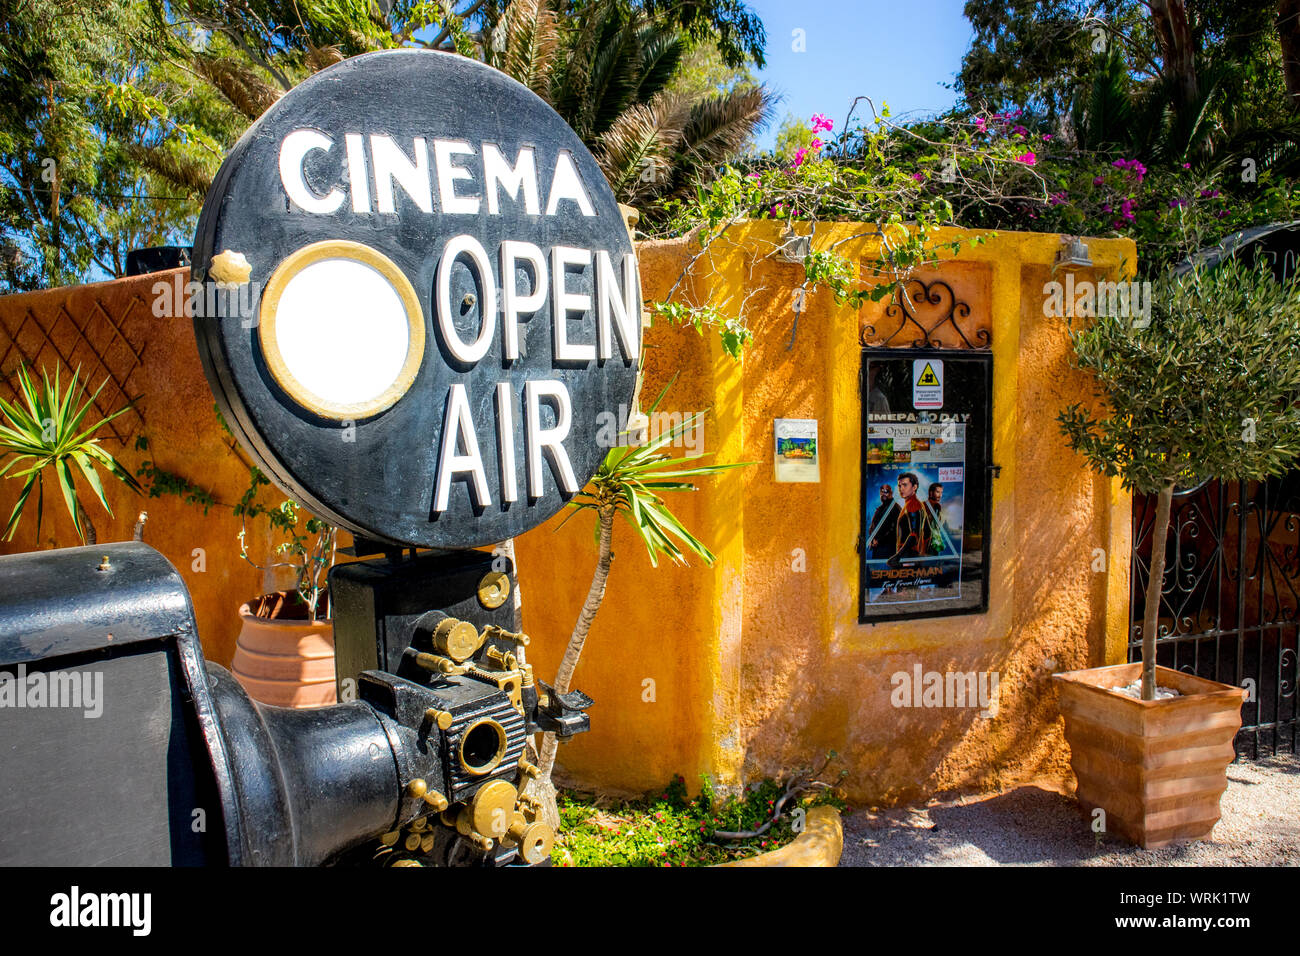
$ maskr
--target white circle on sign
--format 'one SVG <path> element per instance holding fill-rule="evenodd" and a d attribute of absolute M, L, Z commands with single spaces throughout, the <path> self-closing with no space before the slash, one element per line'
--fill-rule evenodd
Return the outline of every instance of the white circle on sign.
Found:
<path fill-rule="evenodd" d="M 340 420 L 371 416 L 391 406 L 406 392 L 419 369 L 424 349 L 424 326 L 422 312 L 410 282 L 392 261 L 367 245 L 347 241 L 326 241 L 299 249 L 283 261 L 272 276 L 262 300 L 259 336 L 270 373 L 290 397 L 313 413 Z"/>
<path fill-rule="evenodd" d="M 281 294 L 277 308 L 276 343 L 287 370 L 307 390 L 331 402 L 345 404 L 368 402 L 383 394 L 397 378 L 406 359 L 410 339 L 406 313 L 399 294 L 386 277 L 368 265 L 351 259 L 331 258 L 312 263 L 293 275 Z"/>

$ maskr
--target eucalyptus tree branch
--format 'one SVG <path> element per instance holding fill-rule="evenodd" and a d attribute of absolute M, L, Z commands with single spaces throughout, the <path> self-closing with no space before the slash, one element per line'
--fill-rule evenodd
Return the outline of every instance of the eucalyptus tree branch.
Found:
<path fill-rule="evenodd" d="M 448 2 L 447 15 L 447 21 L 456 16 L 463 20 L 471 16 L 481 8 L 486 0 L 476 0 L 464 13 L 456 14 L 453 8 L 454 3 Z M 431 43 L 435 48 L 450 37 L 452 31 L 450 25 L 444 25 Z"/>

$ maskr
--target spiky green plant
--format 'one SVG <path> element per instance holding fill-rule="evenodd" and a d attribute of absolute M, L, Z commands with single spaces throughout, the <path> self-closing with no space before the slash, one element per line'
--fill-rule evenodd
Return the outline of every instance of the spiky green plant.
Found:
<path fill-rule="evenodd" d="M 697 490 L 692 480 L 749 465 L 753 462 L 699 465 L 693 457 L 674 458 L 666 449 L 682 438 L 708 411 L 687 416 L 643 445 L 613 446 L 589 484 L 568 503 L 574 510 L 565 521 L 581 511 L 594 511 L 597 517 L 595 535 L 599 554 L 589 591 L 557 671 L 553 687 L 558 694 L 567 694 L 592 623 L 602 604 L 613 556 L 612 541 L 615 515 L 623 516 L 646 548 L 653 566 L 657 567 L 661 556 L 681 565 L 689 564 L 687 555 L 693 555 L 711 566 L 716 558 L 709 548 L 691 533 L 669 509 L 661 494 Z M 553 799 L 550 777 L 559 743 L 554 733 L 546 733 L 543 740 L 539 763 L 538 790 L 543 799 Z M 664 388 L 648 412 L 651 419 L 676 378 Z"/>
<path fill-rule="evenodd" d="M 42 518 L 45 477 L 52 470 L 79 537 L 85 543 L 96 544 L 96 531 L 80 500 L 73 470 L 74 464 L 110 516 L 111 512 L 96 464 L 139 493 L 140 484 L 100 444 L 94 433 L 130 408 L 129 404 L 86 427 L 82 427 L 108 379 L 92 394 L 81 400 L 86 391 L 79 381 L 79 366 L 65 390 L 61 386 L 59 368 L 56 364 L 53 383 L 47 371 L 42 368 L 40 384 L 34 382 L 25 367 L 20 366 L 17 373 L 20 402 L 11 403 L 0 398 L 0 458 L 9 458 L 0 469 L 0 475 L 25 481 L 5 529 L 5 540 L 12 540 L 34 488 L 37 494 L 36 517 L 38 538 Z"/>

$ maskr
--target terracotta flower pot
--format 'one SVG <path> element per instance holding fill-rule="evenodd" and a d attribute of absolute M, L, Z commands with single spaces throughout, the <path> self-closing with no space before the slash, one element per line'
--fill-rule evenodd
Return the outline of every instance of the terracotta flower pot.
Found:
<path fill-rule="evenodd" d="M 231 668 L 236 678 L 252 698 L 263 703 L 296 708 L 321 706 L 337 702 L 335 679 L 335 654 L 332 622 L 324 620 L 315 621 L 260 617 L 252 609 L 278 595 L 266 595 L 239 608 L 242 624 Z"/>
<path fill-rule="evenodd" d="M 1076 800 L 1090 818 L 1097 807 L 1105 811 L 1105 829 L 1147 849 L 1207 838 L 1220 818 L 1220 798 L 1227 786 L 1226 769 L 1234 758 L 1233 740 L 1240 727 L 1244 689 L 1157 666 L 1157 685 L 1178 690 L 1182 696 L 1145 702 L 1114 691 L 1140 678 L 1141 663 L 1135 663 L 1056 674 L 1073 769 L 1078 781 Z"/>

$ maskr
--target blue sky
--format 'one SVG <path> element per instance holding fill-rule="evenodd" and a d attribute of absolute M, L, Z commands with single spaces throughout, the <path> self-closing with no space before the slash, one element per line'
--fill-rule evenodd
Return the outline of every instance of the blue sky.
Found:
<path fill-rule="evenodd" d="M 835 121 L 837 133 L 855 96 L 868 95 L 878 104 L 885 100 L 895 117 L 912 112 L 923 114 L 940 112 L 953 104 L 956 95 L 941 84 L 952 83 L 972 34 L 962 14 L 963 0 L 746 0 L 763 22 L 767 32 L 767 65 L 758 78 L 784 96 L 771 127 L 757 138 L 761 149 L 771 146 L 781 119 L 789 112 L 805 119 L 820 111 Z M 806 52 L 793 51 L 794 30 L 804 30 Z"/>

